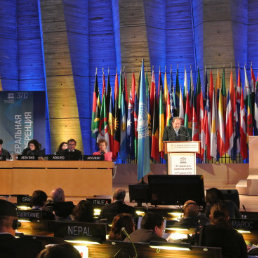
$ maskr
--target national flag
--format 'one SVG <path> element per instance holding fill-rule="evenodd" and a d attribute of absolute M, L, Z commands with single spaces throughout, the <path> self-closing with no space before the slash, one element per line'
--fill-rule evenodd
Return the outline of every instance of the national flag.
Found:
<path fill-rule="evenodd" d="M 152 128 L 152 138 L 151 153 L 151 157 L 158 162 L 160 160 L 159 147 L 159 109 L 156 97 L 155 96 L 156 94 L 154 93 L 153 111 Z M 156 92 L 156 88 L 155 91 L 153 92 Z M 155 88 L 155 83 L 154 86 Z"/>
<path fill-rule="evenodd" d="M 119 100 L 119 93 L 118 76 L 116 72 L 115 81 L 115 89 L 114 98 L 115 96 L 114 103 L 114 144 L 113 155 L 114 159 L 116 159 L 120 148 L 120 112 L 118 100 Z"/>
<path fill-rule="evenodd" d="M 185 103 L 186 101 L 186 100 L 188 92 L 188 81 L 186 69 L 184 69 L 184 99 L 183 97 L 184 101 Z"/>
<path fill-rule="evenodd" d="M 127 114 L 128 104 L 128 96 L 127 81 L 127 77 L 125 71 L 124 72 L 124 94 L 125 108 Z"/>
<path fill-rule="evenodd" d="M 212 69 L 210 69 L 210 73 L 209 88 L 209 98 L 211 104 L 212 102 L 213 94 L 214 90 L 213 79 Z"/>
<path fill-rule="evenodd" d="M 217 111 L 217 107 L 216 103 L 215 92 L 213 88 L 212 97 L 212 117 L 211 126 L 210 143 L 210 155 L 214 158 L 216 159 L 217 157 L 217 136 L 216 131 Z"/>
<path fill-rule="evenodd" d="M 194 89 L 194 84 L 193 80 L 192 67 L 190 67 L 190 89 L 189 93 L 190 107 L 190 116 L 189 118 L 191 122 L 192 119 L 192 111 L 193 105 Z"/>
<path fill-rule="evenodd" d="M 215 90 L 215 100 L 218 92 L 219 87 L 220 89 L 220 76 L 219 69 L 217 69 L 216 81 Z"/>
<path fill-rule="evenodd" d="M 240 110 L 240 152 L 243 159 L 246 159 L 247 157 L 247 143 L 246 126 L 246 118 L 245 113 L 244 96 L 243 92 L 241 89 L 241 93 Z"/>
<path fill-rule="evenodd" d="M 190 96 L 192 97 L 192 140 L 195 141 L 199 141 L 199 124 L 198 122 L 199 118 L 197 118 L 196 110 L 195 97 L 194 95 Z"/>
<path fill-rule="evenodd" d="M 101 139 L 105 139 L 105 140 L 107 143 L 107 151 L 110 151 L 109 137 L 108 130 L 108 120 L 106 110 L 107 110 L 106 106 L 106 102 L 105 91 L 102 93 L 104 93 L 102 97 L 102 103 L 100 111 L 100 118 L 99 127 L 99 131 L 97 139 L 98 142 Z"/>
<path fill-rule="evenodd" d="M 114 121 L 113 113 L 113 109 L 112 92 L 112 88 L 110 88 L 109 99 L 109 103 L 108 120 L 108 124 L 109 140 L 110 146 L 110 150 L 113 154 L 114 148 L 114 125 L 113 121 Z"/>
<path fill-rule="evenodd" d="M 251 71 L 251 88 L 250 90 L 253 94 L 255 92 L 256 84 L 255 76 L 253 71 L 252 64 L 250 69 Z"/>
<path fill-rule="evenodd" d="M 199 67 L 198 70 L 198 75 L 197 79 L 196 92 L 196 112 L 198 118 L 200 115 L 200 101 L 202 89 L 201 88 L 201 81 Z"/>
<path fill-rule="evenodd" d="M 208 160 L 212 159 L 211 158 L 210 151 L 210 143 L 211 125 L 211 113 L 210 104 L 209 95 L 209 91 L 206 92 L 207 96 L 206 99 L 205 112 L 204 117 L 205 135 L 206 153 Z"/>
<path fill-rule="evenodd" d="M 171 67 L 170 74 L 170 95 L 169 93 L 170 97 L 170 108 L 171 118 L 172 120 L 175 115 L 176 117 L 176 105 L 175 94 L 173 82 L 172 69 Z"/>
<path fill-rule="evenodd" d="M 120 110 L 120 145 L 119 156 L 122 161 L 125 161 L 127 157 L 127 153 L 126 138 L 127 122 L 126 118 L 125 101 L 124 99 L 125 95 L 124 91 L 123 89 L 121 93 Z"/>
<path fill-rule="evenodd" d="M 106 96 L 106 102 L 107 110 L 109 113 L 109 105 L 111 90 L 112 90 L 111 88 L 110 77 L 109 68 L 108 71 L 108 77 L 107 81 Z M 111 99 L 112 101 L 112 96 Z M 113 105 L 112 108 L 113 110 Z"/>
<path fill-rule="evenodd" d="M 228 97 L 226 95 L 226 88 L 225 73 L 225 68 L 223 68 L 222 80 L 221 93 L 224 98 Z"/>
<path fill-rule="evenodd" d="M 92 137 L 96 139 L 97 137 L 99 127 L 100 109 L 100 100 L 99 95 L 98 82 L 98 78 L 97 73 L 96 71 L 95 80 L 93 95 L 92 110 L 92 116 L 91 127 Z"/>
<path fill-rule="evenodd" d="M 185 127 L 189 129 L 188 130 L 190 133 L 192 129 L 191 116 L 190 106 L 189 93 L 187 92 L 185 109 L 184 124 Z"/>
<path fill-rule="evenodd" d="M 155 74 L 153 69 L 152 72 L 152 78 L 151 82 L 150 95 L 150 111 L 152 117 L 153 115 L 153 110 L 155 98 L 156 93 L 155 78 Z"/>
<path fill-rule="evenodd" d="M 255 135 L 258 135 L 258 81 L 256 81 L 255 94 L 254 112 L 254 129 Z"/>
<path fill-rule="evenodd" d="M 179 105 L 180 93 L 179 76 L 179 72 L 177 67 L 176 79 L 176 83 L 175 98 L 175 103 L 177 114 L 176 113 L 177 117 L 179 113 L 179 109 L 180 103 Z"/>
<path fill-rule="evenodd" d="M 170 125 L 171 117 L 170 101 L 170 97 L 168 92 L 168 95 L 166 103 L 166 117 L 165 126 L 169 126 Z"/>
<path fill-rule="evenodd" d="M 131 160 L 134 160 L 135 158 L 135 144 L 134 140 L 135 136 L 134 119 L 134 104 L 133 100 L 135 97 L 135 80 L 132 80 L 132 85 L 130 93 L 129 103 L 128 106 L 127 125 L 127 152 L 129 155 Z M 131 77 L 134 77 L 134 73 L 133 76 Z"/>
<path fill-rule="evenodd" d="M 206 141 L 205 132 L 205 128 L 204 111 L 204 107 L 203 102 L 204 104 L 202 90 L 200 93 L 200 110 L 199 114 L 200 128 L 200 135 L 201 147 L 200 156 L 202 160 L 204 159 L 205 145 L 205 139 Z"/>
<path fill-rule="evenodd" d="M 236 95 L 236 102 L 239 106 L 238 109 L 239 107 L 238 111 L 238 114 L 240 114 L 240 102 L 242 89 L 241 82 L 240 73 L 240 69 L 238 66 L 238 78 L 237 82 Z"/>
<path fill-rule="evenodd" d="M 231 152 L 233 147 L 234 136 L 233 121 L 233 112 L 231 103 L 230 94 L 228 90 L 227 102 L 226 115 L 226 121 L 225 144 L 225 153 L 226 151 L 228 155 L 231 156 Z"/>
<path fill-rule="evenodd" d="M 106 92 L 105 81 L 105 77 L 104 70 L 103 68 L 102 75 L 102 103 L 103 101 L 103 95 L 104 97 Z"/>
<path fill-rule="evenodd" d="M 219 98 L 218 105 L 218 121 L 217 138 L 217 145 L 219 156 L 222 157 L 225 153 L 225 133 L 224 118 L 223 101 L 223 97 L 221 91 L 221 89 L 219 89 L 218 92 L 218 100 Z"/>
<path fill-rule="evenodd" d="M 134 120 L 135 136 L 134 140 L 135 152 L 135 157 L 139 156 L 137 155 L 138 147 L 138 130 L 137 132 L 138 122 L 138 97 L 135 91 L 134 111 L 133 112 L 134 116 Z"/>
<path fill-rule="evenodd" d="M 179 104 L 179 118 L 181 118 L 181 123 L 184 124 L 184 108 L 183 95 L 181 87 L 180 89 Z"/>
<path fill-rule="evenodd" d="M 163 142 L 164 126 L 164 117 L 163 100 L 162 83 L 162 81 L 161 81 L 159 97 L 159 152 L 163 152 Z"/>
<path fill-rule="evenodd" d="M 141 80 L 139 92 L 139 118 L 137 130 L 138 130 L 138 162 L 137 177 L 138 181 L 150 172 L 150 161 L 149 140 L 149 136 L 148 123 L 147 112 L 146 93 L 146 89 L 144 73 L 144 62 L 142 62 L 141 76 Z"/>
<path fill-rule="evenodd" d="M 237 107 L 236 97 L 236 93 L 233 81 L 233 73 L 231 69 L 230 80 L 230 92 L 231 104 L 233 116 L 233 147 L 231 152 L 231 156 L 232 160 L 235 160 L 238 152 L 239 146 L 239 115 Z"/>
<path fill-rule="evenodd" d="M 244 66 L 245 83 L 244 86 L 244 99 L 246 106 L 247 104 L 247 100 L 248 96 L 250 93 L 250 88 L 247 74 L 246 70 L 246 66 Z M 248 129 L 247 130 L 248 132 Z"/>
<path fill-rule="evenodd" d="M 205 66 L 205 79 L 204 90 L 203 95 L 204 99 L 204 103 L 206 103 L 207 98 L 208 94 L 207 95 L 208 89 L 208 79 L 207 70 Z"/>
<path fill-rule="evenodd" d="M 252 136 L 253 134 L 253 105 L 251 99 L 251 94 L 250 92 L 247 96 L 247 134 L 248 136 Z"/>
<path fill-rule="evenodd" d="M 167 99 L 169 94 L 167 80 L 166 70 L 165 68 L 164 82 L 164 103 L 167 103 Z"/>

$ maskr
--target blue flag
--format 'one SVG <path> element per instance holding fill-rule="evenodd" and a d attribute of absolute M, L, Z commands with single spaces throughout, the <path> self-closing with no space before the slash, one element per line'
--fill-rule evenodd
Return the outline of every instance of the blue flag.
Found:
<path fill-rule="evenodd" d="M 146 90 L 144 71 L 144 62 L 142 62 L 141 75 L 140 87 L 139 92 L 139 107 L 138 124 L 137 128 L 138 134 L 138 164 L 137 177 L 138 181 L 144 177 L 144 176 L 150 172 L 150 159 L 149 140 L 148 119 L 147 105 Z"/>
<path fill-rule="evenodd" d="M 120 130 L 120 147 L 119 156 L 122 161 L 125 161 L 127 157 L 126 137 L 126 129 L 127 131 L 126 122 L 127 122 L 126 119 L 125 102 L 124 97 L 124 91 L 122 91 L 121 96 L 121 101 L 120 105 L 121 109 L 120 124 L 121 125 Z"/>
<path fill-rule="evenodd" d="M 134 105 L 132 97 L 132 92 L 130 95 L 128 107 L 127 125 L 127 151 L 130 156 L 130 159 L 134 160 L 135 158 L 134 140 L 135 136 L 134 116 Z"/>

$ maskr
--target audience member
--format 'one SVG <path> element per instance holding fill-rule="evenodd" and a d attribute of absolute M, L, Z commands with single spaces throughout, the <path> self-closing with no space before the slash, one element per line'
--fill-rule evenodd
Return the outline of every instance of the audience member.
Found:
<path fill-rule="evenodd" d="M 239 210 L 234 202 L 230 200 L 224 200 L 222 192 L 219 189 L 215 188 L 211 188 L 206 191 L 206 204 L 205 213 L 208 218 L 209 216 L 211 207 L 215 204 L 223 200 L 229 212 L 230 219 L 231 218 L 241 218 Z"/>
<path fill-rule="evenodd" d="M 200 208 L 195 201 L 191 200 L 189 200 L 185 202 L 183 208 L 183 217 L 179 222 L 174 225 L 177 226 L 184 227 L 188 228 L 201 226 L 209 224 L 209 220 L 208 219 L 205 215 L 200 213 Z"/>
<path fill-rule="evenodd" d="M 104 160 L 108 161 L 112 161 L 112 152 L 108 152 L 107 149 L 107 143 L 105 139 L 100 139 L 98 142 L 99 151 L 98 152 L 94 152 L 93 155 L 104 155 Z"/>
<path fill-rule="evenodd" d="M 82 200 L 74 207 L 73 212 L 73 217 L 75 221 L 88 222 L 92 222 L 94 221 L 93 214 L 93 206 L 91 202 L 84 200 Z"/>
<path fill-rule="evenodd" d="M 9 202 L 4 200 L 0 200 L 0 258 L 35 258 L 38 253 L 43 249 L 41 243 L 36 240 L 19 238 L 15 239 L 15 230 L 17 229 L 18 225 L 16 206 Z"/>
<path fill-rule="evenodd" d="M 61 188 L 58 188 L 54 189 L 51 193 L 51 197 L 54 203 L 55 202 L 63 202 L 65 201 L 65 197 L 64 190 Z"/>
<path fill-rule="evenodd" d="M 54 218 L 54 216 L 52 212 L 45 206 L 47 201 L 47 195 L 44 191 L 40 190 L 35 190 L 32 195 L 31 206 L 32 204 L 32 210 L 41 210 L 42 212 L 43 219 L 53 220 Z"/>
<path fill-rule="evenodd" d="M 116 215 L 113 220 L 111 228 L 109 235 L 109 240 L 113 240 L 122 241 L 125 239 L 125 234 L 120 230 L 124 227 L 129 235 L 130 234 L 134 231 L 135 231 L 135 227 L 133 219 L 131 214 L 123 213 Z"/>
<path fill-rule="evenodd" d="M 165 242 L 167 241 L 163 238 L 162 238 L 164 230 L 164 221 L 163 217 L 159 214 L 158 213 L 148 212 L 142 219 L 141 225 L 141 229 L 139 229 L 130 234 L 131 241 L 133 242 L 145 242 L 158 241 Z M 125 238 L 124 242 L 129 242 L 130 240 L 127 238 Z"/>
<path fill-rule="evenodd" d="M 136 210 L 132 207 L 125 204 L 124 201 L 126 195 L 126 191 L 123 189 L 117 188 L 119 189 L 116 189 L 113 195 L 113 203 L 106 205 L 102 210 L 100 215 L 100 219 L 106 219 L 109 221 L 107 222 L 112 222 L 113 218 L 117 215 L 121 213 L 128 213 L 134 215 L 135 211 Z"/>
<path fill-rule="evenodd" d="M 81 256 L 79 252 L 71 245 L 67 243 L 63 244 L 53 245 L 50 245 L 40 252 L 40 254 L 38 254 L 37 258 L 81 258 Z"/>
<path fill-rule="evenodd" d="M 28 147 L 23 150 L 22 155 L 27 156 L 38 156 L 36 157 L 44 156 L 45 152 L 44 150 L 41 150 L 41 145 L 37 140 L 33 139 L 28 142 Z"/>
<path fill-rule="evenodd" d="M 4 140 L 0 139 L 0 156 L 3 157 L 4 161 L 6 159 L 11 159 L 11 156 L 9 152 L 3 148 L 2 149 L 3 141 Z"/>
<path fill-rule="evenodd" d="M 64 190 L 61 188 L 56 188 L 51 192 L 51 196 L 52 200 L 48 201 L 47 206 L 49 209 L 49 210 L 53 211 L 54 217 L 55 215 L 55 220 L 61 221 L 66 220 L 71 220 L 71 218 L 70 216 L 72 213 L 74 206 L 73 202 L 70 201 L 66 202 L 65 201 L 65 197 Z"/>
<path fill-rule="evenodd" d="M 68 149 L 64 150 L 63 153 L 63 154 L 67 160 L 81 160 L 82 155 L 81 151 L 76 149 L 76 140 L 72 139 L 69 139 L 68 142 Z"/>
<path fill-rule="evenodd" d="M 204 226 L 201 230 L 200 235 L 200 239 L 199 244 L 203 246 L 207 246 L 220 247 L 222 248 L 222 253 L 223 257 L 232 258 L 243 258 L 247 257 L 247 248 L 244 240 L 241 234 L 240 234 L 234 229 L 232 227 L 229 222 L 230 217 L 227 205 L 223 202 L 218 202 L 211 207 L 210 212 L 210 219 L 211 225 Z"/>
<path fill-rule="evenodd" d="M 57 151 L 56 154 L 59 155 L 63 155 L 63 151 L 67 149 L 68 149 L 68 143 L 66 142 L 62 142 L 59 146 Z"/>

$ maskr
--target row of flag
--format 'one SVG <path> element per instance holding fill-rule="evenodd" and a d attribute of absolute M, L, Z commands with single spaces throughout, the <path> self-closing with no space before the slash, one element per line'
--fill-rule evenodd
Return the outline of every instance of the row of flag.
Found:
<path fill-rule="evenodd" d="M 231 69 L 228 91 L 226 88 L 225 69 L 223 69 L 221 81 L 218 69 L 216 83 L 214 83 L 212 69 L 205 71 L 205 84 L 202 88 L 199 68 L 196 85 L 194 84 L 192 69 L 190 68 L 189 75 L 184 69 L 184 85 L 180 86 L 179 81 L 179 70 L 176 71 L 176 82 L 173 86 L 172 69 L 168 75 L 165 70 L 164 77 L 159 70 L 158 86 L 155 82 L 155 74 L 152 70 L 151 83 L 149 83 L 148 75 L 143 73 L 143 66 L 137 83 L 133 72 L 131 85 L 129 93 L 125 72 L 120 72 L 120 76 L 116 73 L 113 95 L 109 74 L 106 82 L 104 72 L 102 76 L 102 95 L 100 96 L 98 85 L 98 76 L 96 71 L 93 98 L 91 132 L 96 140 L 103 138 L 107 141 L 109 151 L 112 151 L 114 160 L 118 158 L 124 161 L 128 159 L 137 160 L 139 152 L 139 124 L 143 123 L 142 119 L 146 120 L 149 140 L 149 154 L 153 161 L 159 162 L 164 157 L 162 140 L 165 127 L 170 125 L 174 116 L 179 116 L 184 126 L 188 129 L 193 141 L 201 141 L 201 151 L 198 157 L 203 161 L 220 158 L 227 155 L 234 161 L 239 153 L 243 159 L 248 159 L 248 135 L 258 135 L 258 85 L 251 66 L 251 81 L 249 82 L 246 69 L 244 66 L 244 86 L 241 85 L 240 68 L 237 72 L 237 82 L 234 86 L 233 73 Z M 144 92 L 146 99 L 146 112 L 142 108 L 140 98 L 141 87 L 145 88 Z"/>

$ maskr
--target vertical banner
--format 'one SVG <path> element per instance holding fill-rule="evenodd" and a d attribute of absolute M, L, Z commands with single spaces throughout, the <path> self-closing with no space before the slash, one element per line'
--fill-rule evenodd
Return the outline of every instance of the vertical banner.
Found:
<path fill-rule="evenodd" d="M 45 92 L 16 92 L 2 91 L 0 94 L 0 138 L 4 140 L 3 148 L 6 149 L 11 153 L 15 153 L 20 154 L 24 148 L 26 148 L 28 143 L 31 139 L 36 138 L 42 145 L 43 149 L 45 145 L 45 138 L 44 134 L 45 130 Z M 43 132 L 35 132 L 35 128 L 39 130 Z M 40 139 L 35 137 L 36 136 L 40 137 Z"/>

